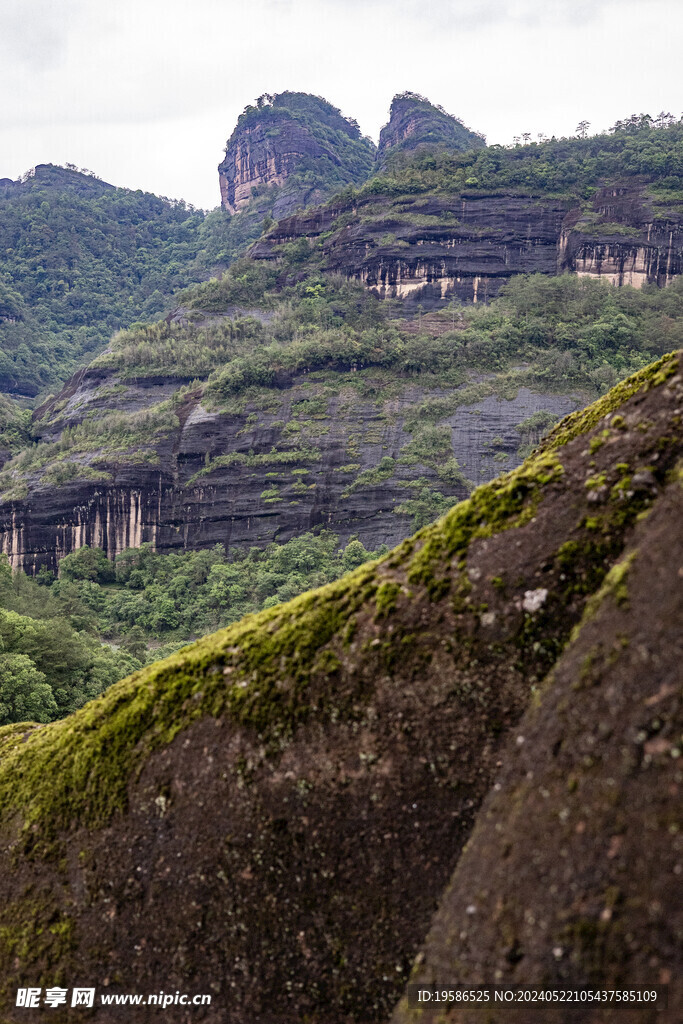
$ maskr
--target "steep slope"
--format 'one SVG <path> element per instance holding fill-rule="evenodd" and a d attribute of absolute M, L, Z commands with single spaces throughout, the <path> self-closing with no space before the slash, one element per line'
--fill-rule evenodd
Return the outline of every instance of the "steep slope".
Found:
<path fill-rule="evenodd" d="M 646 283 L 664 285 L 680 274 L 683 263 L 683 232 L 681 216 L 683 177 L 680 155 L 683 124 L 679 122 L 666 128 L 645 127 L 584 139 L 565 139 L 511 148 L 492 146 L 462 154 L 453 151 L 414 153 L 356 191 L 349 190 L 319 210 L 282 220 L 251 251 L 257 259 L 277 259 L 282 246 L 304 238 L 319 246 L 323 269 L 362 281 L 382 297 L 398 297 L 431 309 L 452 301 L 485 302 L 513 275 L 538 272 L 552 275 L 569 271 L 638 287 Z"/>
<path fill-rule="evenodd" d="M 682 727 L 681 700 L 683 576 L 683 486 L 679 473 L 634 533 L 625 551 L 593 598 L 541 697 L 519 722 L 502 757 L 503 769 L 485 803 L 436 916 L 411 982 L 416 986 L 443 983 L 521 985 L 567 989 L 579 986 L 612 990 L 668 990 L 668 1014 L 642 1004 L 627 1011 L 601 1006 L 582 1010 L 582 1022 L 633 1019 L 642 1022 L 679 1019 L 683 998 L 680 974 L 680 954 L 683 930 L 680 902 L 681 851 L 680 823 Z M 508 1006 L 415 1013 L 406 997 L 393 1018 L 395 1023 L 440 1021 L 524 1024 L 530 1019 L 549 1022 L 568 1019 L 556 1008 Z"/>
<path fill-rule="evenodd" d="M 105 355 L 75 376 L 58 397 L 36 410 L 32 430 L 40 440 L 9 459 L 0 473 L 0 548 L 17 568 L 33 573 L 86 544 L 104 549 L 109 557 L 147 541 L 163 552 L 212 547 L 240 548 L 287 540 L 312 528 L 329 527 L 345 542 L 355 533 L 369 549 L 394 543 L 442 513 L 472 486 L 519 462 L 551 423 L 659 354 L 683 343 L 683 279 L 665 289 L 617 290 L 602 282 L 569 276 L 516 278 L 491 305 L 394 320 L 392 303 L 381 303 L 359 285 L 315 273 L 315 254 L 302 258 L 296 247 L 275 266 L 241 260 L 224 277 L 185 294 L 184 305 L 165 321 L 120 334 Z"/>
<path fill-rule="evenodd" d="M 38 441 L 11 460 L 0 478 L 0 546 L 16 566 L 34 572 L 86 543 L 104 548 L 110 557 L 128 546 L 150 541 L 163 551 L 214 545 L 243 546 L 290 538 L 313 527 L 330 526 L 344 541 L 357 532 L 368 547 L 394 543 L 464 495 L 468 480 L 477 484 L 517 461 L 526 423 L 571 411 L 653 357 L 681 345 L 680 270 L 682 260 L 680 123 L 666 128 L 639 127 L 585 140 L 556 140 L 537 146 L 416 154 L 356 191 L 351 187 L 315 212 L 285 219 L 219 282 L 188 296 L 166 322 L 115 338 L 110 352 L 74 377 L 57 397 L 37 411 L 33 430 Z M 356 130 L 323 101 L 283 93 L 279 100 L 247 112 L 242 127 L 290 118 L 357 152 Z M 544 290 L 524 276 L 532 269 L 550 278 L 569 269 L 587 281 L 664 285 L 660 292 L 584 288 L 575 319 L 573 293 L 566 283 Z M 423 317 L 423 307 L 443 307 L 453 299 L 488 299 L 510 280 L 501 302 L 477 314 L 451 307 Z M 8 293 L 1 302 L 9 330 L 18 331 L 28 308 Z M 213 238 L 212 258 L 220 256 L 220 227 L 202 225 L 201 238 Z M 218 212 L 231 225 L 252 213 L 251 202 L 236 216 Z M 378 303 L 362 291 L 386 298 L 402 297 L 411 303 Z M 83 174 L 83 188 L 103 188 Z M 544 308 L 556 310 L 547 324 Z"/>
<path fill-rule="evenodd" d="M 681 337 L 683 293 L 677 285 L 666 291 L 628 293 L 573 278 L 526 280 L 491 308 L 411 322 L 390 319 L 391 310 L 359 286 L 316 275 L 295 255 L 275 268 L 244 260 L 222 278 L 185 295 L 185 304 L 167 321 L 119 335 L 109 352 L 78 374 L 55 400 L 36 411 L 34 429 L 41 441 L 8 461 L 0 475 L 0 545 L 15 566 L 33 572 L 86 544 L 104 548 L 109 556 L 147 541 L 164 551 L 221 545 L 236 547 L 286 540 L 315 526 L 332 528 L 345 541 L 356 533 L 368 548 L 395 542 L 436 517 L 476 484 L 521 461 L 526 446 L 555 419 L 580 405 Z"/>
<path fill-rule="evenodd" d="M 421 147 L 438 147 L 464 151 L 480 148 L 485 145 L 484 137 L 466 128 L 460 120 L 449 115 L 441 108 L 430 103 L 426 98 L 410 91 L 394 96 L 390 109 L 390 120 L 381 130 L 377 155 L 380 165 L 385 165 L 389 157 L 395 158 L 396 154 L 413 151 Z"/>
<path fill-rule="evenodd" d="M 212 993 L 211 1007 L 165 1010 L 168 1021 L 267 1021 L 327 1022 L 385 1021 L 398 997 L 439 897 L 478 818 L 473 841 L 489 827 L 477 810 L 502 766 L 517 781 L 519 769 L 505 751 L 527 706 L 541 699 L 536 721 L 549 720 L 553 736 L 527 733 L 544 758 L 537 771 L 555 773 L 547 753 L 563 726 L 550 711 L 569 680 L 567 747 L 557 746 L 558 766 L 583 755 L 583 737 L 612 722 L 627 695 L 613 694 L 606 667 L 599 650 L 578 678 L 569 653 L 552 673 L 578 622 L 632 592 L 624 564 L 639 575 L 635 545 L 659 567 L 679 540 L 682 377 L 681 356 L 675 354 L 627 381 L 589 409 L 564 421 L 525 466 L 489 484 L 386 557 L 331 586 L 243 621 L 118 684 L 68 720 L 40 728 L 19 725 L 0 730 L 0 964 L 9 1021 L 23 1013 L 11 1007 L 15 986 L 98 979 L 97 1021 L 111 1019 L 99 996 L 119 991 Z M 646 844 L 650 864 L 669 854 L 674 793 L 658 789 L 660 770 L 650 763 L 636 785 L 643 801 L 621 817 L 623 841 L 614 847 L 647 906 L 654 891 L 638 860 Z M 661 632 L 650 614 L 638 626 L 654 655 L 637 677 L 636 696 L 651 717 L 670 695 L 663 687 L 670 655 L 657 659 L 676 607 L 664 576 L 656 583 Z M 595 854 L 574 818 L 575 791 L 611 793 L 613 737 L 601 732 L 607 760 L 582 763 L 568 815 L 556 804 L 560 832 L 572 824 L 577 857 Z M 640 943 L 627 940 L 594 960 L 593 983 L 606 984 L 616 969 L 640 978 Z M 676 908 L 649 915 L 647 953 L 661 971 L 673 968 L 670 940 Z M 586 931 L 570 927 L 563 939 L 563 982 L 580 983 Z M 641 904 L 617 899 L 613 918 L 603 917 L 606 937 L 630 934 L 642 918 Z M 601 832 L 598 802 L 586 809 L 586 832 L 610 850 L 612 818 Z M 642 832 L 644 802 L 655 795 L 661 811 L 654 831 Z M 576 892 L 563 885 L 555 898 L 573 917 Z M 620 638 L 618 614 L 603 637 L 604 653 Z M 601 694 L 615 705 L 598 723 L 592 715 Z M 663 718 L 662 739 L 679 735 L 681 725 Z M 513 857 L 534 853 L 514 832 Z M 662 743 L 643 750 L 652 759 L 667 755 Z M 515 828 L 509 807 L 501 808 L 501 823 Z M 141 1007 L 137 1020 L 151 1020 L 157 1008 Z M 627 664 L 641 655 L 620 644 Z M 616 823 L 619 813 L 611 796 L 605 806 Z M 520 799 L 538 800 L 523 782 Z M 50 1010 L 55 1020 L 69 1019 L 68 1011 Z M 672 1000 L 666 1021 L 681 1008 Z"/>
<path fill-rule="evenodd" d="M 244 210 L 255 190 L 269 189 L 263 209 L 277 218 L 325 197 L 349 183 L 360 183 L 369 176 L 374 162 L 375 148 L 371 141 L 361 136 L 357 123 L 342 116 L 339 110 L 322 98 L 304 93 L 284 92 L 273 96 L 267 95 L 260 97 L 257 105 L 245 107 L 227 144 L 225 158 L 218 168 L 223 209 L 231 213 Z"/>

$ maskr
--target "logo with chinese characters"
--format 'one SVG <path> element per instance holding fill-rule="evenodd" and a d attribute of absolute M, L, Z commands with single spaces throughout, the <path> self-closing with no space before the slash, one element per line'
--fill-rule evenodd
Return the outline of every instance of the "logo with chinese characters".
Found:
<path fill-rule="evenodd" d="M 16 1006 L 26 1008 L 37 1008 L 42 1005 L 53 1008 L 63 1005 L 67 1005 L 68 989 L 54 986 L 46 989 L 45 994 L 41 1003 L 42 988 L 21 988 L 17 989 Z M 80 988 L 76 987 L 72 989 L 70 1006 L 92 1008 L 94 1004 L 95 988 Z"/>

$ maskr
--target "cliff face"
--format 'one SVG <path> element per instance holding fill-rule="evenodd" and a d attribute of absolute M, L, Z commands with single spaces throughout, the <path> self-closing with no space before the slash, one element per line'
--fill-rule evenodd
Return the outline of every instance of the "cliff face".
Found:
<path fill-rule="evenodd" d="M 366 196 L 355 206 L 339 204 L 283 220 L 250 250 L 256 259 L 277 259 L 278 246 L 304 237 L 320 247 L 324 268 L 362 282 L 382 298 L 409 299 L 409 304 L 435 308 L 452 300 L 477 303 L 495 296 L 503 283 L 516 274 L 543 273 L 552 275 L 568 271 L 603 278 L 619 285 L 666 284 L 683 269 L 683 217 L 672 212 L 656 216 L 644 188 L 623 187 L 599 190 L 587 212 L 568 200 L 555 200 L 516 194 L 406 197 L 393 200 Z"/>
<path fill-rule="evenodd" d="M 400 152 L 409 152 L 421 147 L 443 146 L 449 149 L 464 150 L 479 148 L 485 145 L 484 137 L 466 128 L 462 122 L 417 94 L 410 92 L 394 96 L 390 109 L 390 120 L 381 130 L 377 155 L 380 165 L 385 165 L 390 154 Z"/>
<path fill-rule="evenodd" d="M 404 422 L 426 401 L 455 395 L 439 387 L 428 388 L 397 376 L 386 399 L 380 395 L 388 380 L 379 373 L 363 399 L 351 374 L 331 372 L 314 384 L 305 372 L 283 378 L 266 401 L 246 401 L 239 411 L 208 410 L 202 403 L 201 388 L 186 397 L 169 429 L 140 442 L 128 452 L 106 454 L 97 449 L 78 456 L 81 478 L 54 485 L 49 476 L 28 475 L 26 496 L 0 502 L 0 550 L 7 554 L 13 566 L 34 573 L 43 565 L 56 570 L 58 559 L 86 544 L 104 549 L 110 558 L 127 548 L 150 542 L 159 551 L 194 549 L 221 544 L 229 548 L 283 542 L 315 526 L 330 528 L 344 541 L 356 534 L 369 548 L 396 543 L 411 531 L 411 515 L 395 511 L 412 497 L 413 481 L 454 499 L 467 493 L 465 480 L 482 481 L 494 476 L 502 460 L 508 465 L 517 464 L 520 436 L 516 426 L 541 409 L 560 416 L 584 404 L 581 393 L 545 394 L 522 387 L 508 398 L 497 396 L 494 381 L 478 385 L 483 397 L 464 401 L 441 421 L 449 440 L 446 456 L 458 461 L 462 475 L 442 480 L 433 466 L 407 456 L 413 439 Z M 190 379 L 171 377 L 132 381 L 94 367 L 81 372 L 59 398 L 63 408 L 44 425 L 43 445 L 48 446 L 67 429 L 109 409 L 113 389 L 119 414 L 136 413 L 166 401 Z"/>
<path fill-rule="evenodd" d="M 317 159 L 324 156 L 336 163 L 335 156 L 318 143 L 304 127 L 292 121 L 281 121 L 278 125 L 276 138 L 267 137 L 268 125 L 258 124 L 245 128 L 233 136 L 228 144 L 225 159 L 219 166 L 219 179 L 222 207 L 231 213 L 235 213 L 248 203 L 252 190 L 260 186 L 281 185 L 292 171 L 306 158 Z"/>
<path fill-rule="evenodd" d="M 669 211 L 665 216 L 657 212 L 642 189 L 623 186 L 598 190 L 590 211 L 572 211 L 566 219 L 558 244 L 559 267 L 582 275 L 599 276 L 618 286 L 628 284 L 638 288 L 647 283 L 654 283 L 663 287 L 683 271 L 683 219 Z"/>
<path fill-rule="evenodd" d="M 638 1021 L 676 1024 L 683 1004 L 676 972 L 682 910 L 674 889 L 680 853 L 680 702 L 681 410 L 683 366 L 678 355 L 661 361 L 561 425 L 525 466 L 489 485 L 382 559 L 323 589 L 240 622 L 127 679 L 67 719 L 42 728 L 23 723 L 0 729 L 0 988 L 4 1018 L 20 1020 L 15 989 L 42 978 L 99 979 L 93 1020 L 112 1019 L 100 996 L 128 992 L 211 992 L 211 1006 L 192 1007 L 192 1019 L 237 1024 L 270 1020 L 319 1024 L 372 1024 L 388 1020 L 433 921 L 432 931 L 415 968 L 417 980 L 471 986 L 496 980 L 566 988 L 646 988 L 671 983 L 667 1010 L 638 1009 Z M 581 1024 L 612 1020 L 604 1005 L 581 1006 Z M 507 1007 L 485 1007 L 487 1021 L 529 1020 Z M 173 1024 L 189 1021 L 187 1010 L 172 1005 L 163 1012 Z M 544 1024 L 568 1019 L 552 1009 L 533 1015 Z M 482 1019 L 456 1005 L 449 1020 Z M 68 1008 L 50 1010 L 56 1021 L 70 1020 Z M 397 1021 L 416 1019 L 401 1005 Z"/>
<path fill-rule="evenodd" d="M 357 124 L 344 118 L 338 110 L 322 99 L 308 94 L 288 92 L 260 98 L 258 106 L 246 108 L 227 144 L 225 160 L 218 167 L 222 207 L 232 214 L 245 208 L 254 190 L 262 186 L 288 186 L 275 200 L 272 212 L 276 218 L 286 215 L 298 207 L 317 202 L 345 184 L 364 180 L 369 174 L 374 158 L 374 146 L 370 141 L 361 137 Z M 306 180 L 298 180 L 297 175 L 306 172 Z"/>

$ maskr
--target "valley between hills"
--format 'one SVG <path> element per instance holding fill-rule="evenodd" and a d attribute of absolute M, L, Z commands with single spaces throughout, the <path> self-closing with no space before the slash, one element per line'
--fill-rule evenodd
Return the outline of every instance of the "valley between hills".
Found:
<path fill-rule="evenodd" d="M 169 989 L 212 993 L 210 1006 L 165 1009 L 167 1021 L 342 1023 L 678 1021 L 681 1008 L 680 791 L 683 366 L 683 121 L 635 114 L 601 135 L 496 146 L 417 93 L 396 96 L 378 146 L 320 96 L 263 94 L 238 120 L 217 172 L 221 207 L 211 212 L 113 186 L 72 166 L 41 165 L 18 181 L 0 179 L 0 1005 L 6 1021 L 25 1019 L 12 1003 L 16 987 L 95 978 L 107 993 Z M 556 1007 L 417 1006 L 411 987 L 454 984 L 660 990 L 659 1005 Z M 66 1007 L 49 1011 L 56 1022 L 77 1019 Z M 95 1005 L 93 1020 L 113 1021 L 110 1009 Z M 135 1020 L 153 1020 L 156 1008 L 139 1008 Z"/>

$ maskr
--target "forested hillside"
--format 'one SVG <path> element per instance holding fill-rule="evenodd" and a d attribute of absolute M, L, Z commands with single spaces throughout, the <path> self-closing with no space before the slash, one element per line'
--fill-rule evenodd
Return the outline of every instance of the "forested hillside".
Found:
<path fill-rule="evenodd" d="M 68 715 L 125 675 L 163 657 L 205 633 L 334 580 L 384 551 L 368 552 L 357 539 L 340 548 L 337 536 L 325 532 L 315 535 L 306 533 L 288 542 L 227 556 L 223 546 L 201 552 L 161 555 L 147 546 L 121 553 L 112 563 L 102 550 L 83 547 L 60 561 L 59 579 L 43 571 L 35 581 L 20 571 L 12 573 L 5 556 L 0 556 L 0 725 L 29 720 L 43 723 Z"/>
<path fill-rule="evenodd" d="M 20 575 L 6 611 L 76 633 L 91 661 L 66 687 L 20 636 L 33 636 L 34 625 L 15 635 L 5 652 L 32 662 L 27 684 L 62 694 L 42 715 L 61 715 L 123 673 L 211 629 L 329 579 L 446 512 L 475 486 L 522 461 L 552 424 L 662 353 L 683 345 L 683 286 L 677 268 L 683 183 L 680 122 L 633 117 L 604 136 L 504 147 L 458 151 L 447 144 L 463 145 L 462 125 L 418 97 L 398 97 L 385 138 L 389 169 L 375 175 L 369 144 L 337 109 L 316 97 L 284 92 L 245 110 L 232 138 L 234 168 L 242 167 L 242 209 L 204 215 L 146 194 L 122 191 L 72 168 L 39 167 L 33 177 L 0 186 L 5 282 L 0 284 L 0 315 L 8 385 L 27 395 L 58 384 L 89 352 L 108 346 L 33 414 L 4 397 L 0 403 L 0 542 L 14 569 L 36 576 L 40 585 Z M 481 261 L 500 243 L 511 254 L 517 230 L 522 256 L 534 270 L 539 250 L 553 252 L 544 273 L 527 274 L 506 256 L 494 299 L 464 306 L 438 281 L 430 312 L 421 303 L 430 272 L 409 282 L 408 298 L 374 286 L 363 268 L 395 257 L 398 268 L 414 259 L 426 265 L 436 244 L 461 263 L 456 273 L 484 290 Z M 555 276 L 578 238 L 612 264 L 651 249 L 668 285 L 656 287 L 653 258 L 632 287 L 613 288 L 599 261 L 588 270 Z M 328 204 L 273 226 L 248 257 L 235 260 L 253 230 L 258 203 L 294 202 L 332 190 L 352 181 Z M 310 162 L 280 163 L 287 176 L 254 184 L 263 145 L 267 178 L 292 131 L 308 138 Z M 230 263 L 218 277 L 178 292 L 178 287 Z M 522 225 L 535 208 L 539 234 L 522 238 Z"/>
<path fill-rule="evenodd" d="M 0 390 L 16 395 L 33 396 L 45 388 L 56 389 L 88 355 L 104 347 L 113 332 L 137 320 L 153 318 L 167 307 L 171 293 L 198 278 L 194 263 L 199 250 L 199 231 L 204 213 L 147 193 L 116 188 L 76 169 L 42 165 L 19 182 L 0 182 Z"/>

